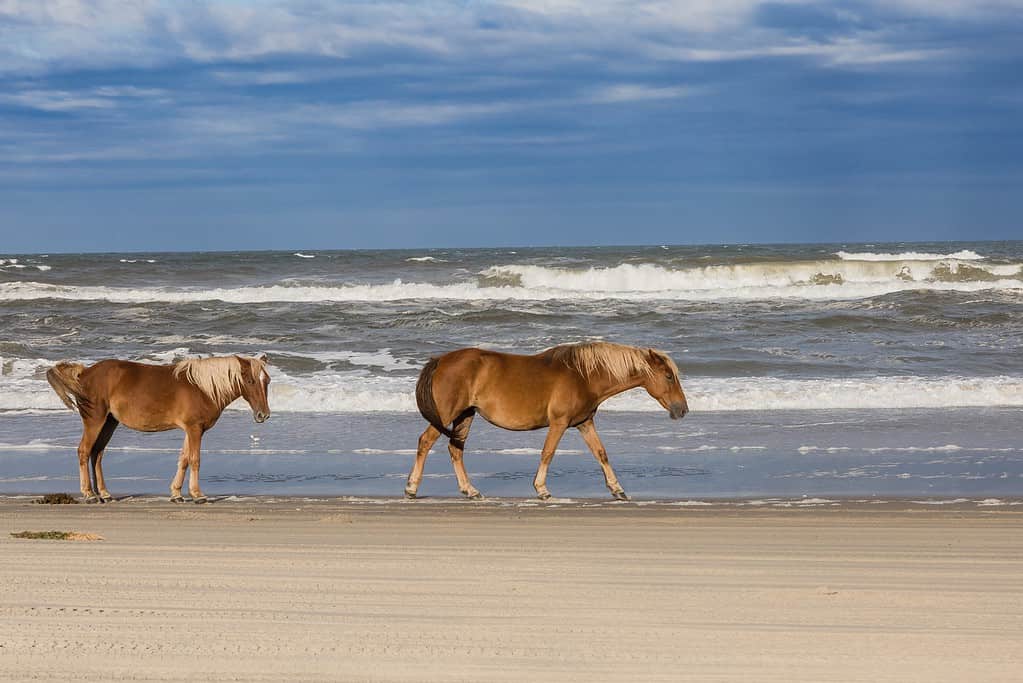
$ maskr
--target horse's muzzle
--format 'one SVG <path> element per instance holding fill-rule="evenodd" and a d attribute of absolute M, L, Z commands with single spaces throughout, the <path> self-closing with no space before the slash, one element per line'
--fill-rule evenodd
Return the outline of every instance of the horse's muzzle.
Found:
<path fill-rule="evenodd" d="M 270 416 L 269 412 L 263 413 L 265 412 L 256 412 L 253 416 L 256 423 L 262 423 L 266 421 Z"/>
<path fill-rule="evenodd" d="M 683 418 L 689 411 L 687 404 L 683 403 L 675 403 L 670 406 L 669 412 L 671 419 L 675 420 Z"/>

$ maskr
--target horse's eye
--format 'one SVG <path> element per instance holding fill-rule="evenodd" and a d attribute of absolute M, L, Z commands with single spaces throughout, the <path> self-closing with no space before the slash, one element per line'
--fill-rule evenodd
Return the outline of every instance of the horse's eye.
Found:
<path fill-rule="evenodd" d="M 674 378 L 673 373 L 667 373 L 666 375 L 666 379 L 670 382 L 674 380 Z"/>

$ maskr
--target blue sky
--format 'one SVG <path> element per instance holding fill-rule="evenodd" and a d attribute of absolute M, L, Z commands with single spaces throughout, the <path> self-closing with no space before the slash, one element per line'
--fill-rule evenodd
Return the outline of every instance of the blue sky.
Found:
<path fill-rule="evenodd" d="M 256 248 L 260 249 L 733 242 L 1022 239 L 1023 225 L 1023 1 L 903 0 L 840 2 L 513 0 L 506 2 L 354 2 L 241 0 L 0 0 L 0 252 Z"/>

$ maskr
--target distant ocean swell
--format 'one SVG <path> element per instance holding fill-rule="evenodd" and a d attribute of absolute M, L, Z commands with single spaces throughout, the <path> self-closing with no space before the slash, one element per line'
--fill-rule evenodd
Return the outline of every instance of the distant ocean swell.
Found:
<path fill-rule="evenodd" d="M 709 265 L 687 264 L 621 263 L 613 266 L 576 268 L 526 264 L 494 265 L 467 275 L 462 273 L 440 282 L 410 281 L 398 278 L 385 283 L 335 282 L 326 284 L 296 281 L 256 286 L 200 288 L 186 287 L 120 287 L 58 284 L 25 280 L 0 282 L 0 301 L 23 301 L 47 299 L 125 303 L 222 301 L 227 303 L 385 301 L 428 299 L 455 300 L 672 300 L 861 299 L 905 291 L 940 291 L 1023 290 L 1023 262 L 990 262 L 970 250 L 948 254 L 918 253 L 837 252 L 836 258 Z"/>

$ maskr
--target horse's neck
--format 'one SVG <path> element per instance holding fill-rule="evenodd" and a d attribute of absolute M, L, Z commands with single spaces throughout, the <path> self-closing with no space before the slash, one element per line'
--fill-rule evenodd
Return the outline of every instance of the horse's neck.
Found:
<path fill-rule="evenodd" d="M 217 401 L 214 397 L 209 395 L 198 386 L 190 382 L 185 382 L 191 389 L 207 399 L 221 411 L 223 411 L 229 405 L 241 397 L 242 393 L 240 388 L 236 385 L 231 388 L 224 396 L 223 401 Z"/>
<path fill-rule="evenodd" d="M 602 402 L 616 395 L 643 385 L 644 381 L 644 376 L 637 373 L 624 380 L 617 380 L 608 376 L 603 376 L 599 378 L 594 382 L 593 387 L 599 397 L 599 401 Z"/>
<path fill-rule="evenodd" d="M 226 409 L 226 407 L 241 397 L 242 394 L 240 389 L 236 386 L 231 389 L 231 391 L 226 394 L 226 402 L 219 408 L 222 410 Z"/>

